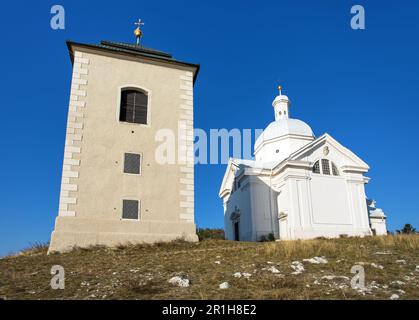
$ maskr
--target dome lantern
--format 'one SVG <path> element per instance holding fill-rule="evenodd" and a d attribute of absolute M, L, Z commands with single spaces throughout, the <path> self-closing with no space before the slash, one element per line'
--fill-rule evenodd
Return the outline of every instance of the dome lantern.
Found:
<path fill-rule="evenodd" d="M 289 117 L 289 107 L 291 103 L 287 96 L 286 95 L 282 95 L 282 85 L 278 86 L 279 94 L 274 100 L 272 104 L 274 108 L 275 120 L 277 121 L 283 119 L 288 119 Z"/>

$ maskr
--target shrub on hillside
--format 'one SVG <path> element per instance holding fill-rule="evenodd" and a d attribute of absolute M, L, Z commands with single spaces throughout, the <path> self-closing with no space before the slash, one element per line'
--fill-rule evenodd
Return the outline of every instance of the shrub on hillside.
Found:
<path fill-rule="evenodd" d="M 261 237 L 259 241 L 262 242 L 268 242 L 275 241 L 275 237 L 273 233 L 269 233 L 266 237 L 265 235 L 261 236 Z"/>
<path fill-rule="evenodd" d="M 401 234 L 412 234 L 416 233 L 416 229 L 409 223 L 408 223 L 406 224 L 405 224 L 403 228 L 400 230 L 396 230 L 396 233 Z"/>
<path fill-rule="evenodd" d="M 217 229 L 203 228 L 199 228 L 197 232 L 198 237 L 200 241 L 208 239 L 219 239 L 224 240 L 225 238 L 224 230 L 222 229 Z"/>

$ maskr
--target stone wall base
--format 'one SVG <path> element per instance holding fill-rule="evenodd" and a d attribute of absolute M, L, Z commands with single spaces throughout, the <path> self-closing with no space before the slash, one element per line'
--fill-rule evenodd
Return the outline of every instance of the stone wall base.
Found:
<path fill-rule="evenodd" d="M 68 217 L 62 217 L 60 216 L 56 218 L 55 228 L 51 236 L 51 240 L 48 253 L 55 252 L 64 252 L 69 251 L 76 247 L 88 247 L 98 245 L 113 246 L 133 244 L 163 242 L 167 242 L 179 239 L 194 242 L 198 241 L 195 224 L 191 223 L 181 222 L 145 221 L 109 220 L 105 220 L 90 218 Z"/>

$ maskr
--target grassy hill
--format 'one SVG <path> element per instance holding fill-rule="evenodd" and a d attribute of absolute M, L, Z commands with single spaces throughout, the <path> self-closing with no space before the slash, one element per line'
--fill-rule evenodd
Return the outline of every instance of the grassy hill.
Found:
<path fill-rule="evenodd" d="M 220 240 L 208 240 L 197 243 L 187 243 L 180 241 L 165 244 L 120 246 L 115 248 L 96 247 L 87 249 L 76 249 L 69 253 L 47 255 L 45 247 L 29 249 L 18 254 L 0 259 L 0 299 L 391 299 L 419 299 L 419 234 L 380 237 L 327 239 L 255 243 L 235 242 Z M 65 290 L 53 290 L 50 286 L 51 277 L 50 270 L 53 265 L 62 265 L 65 270 Z M 365 289 L 352 289 L 350 282 L 352 277 L 351 268 L 354 264 L 363 265 L 365 272 Z M 167 281 L 176 276 L 189 280 L 189 286 L 183 288 Z M 220 284 L 228 282 L 228 288 L 220 289 Z"/>

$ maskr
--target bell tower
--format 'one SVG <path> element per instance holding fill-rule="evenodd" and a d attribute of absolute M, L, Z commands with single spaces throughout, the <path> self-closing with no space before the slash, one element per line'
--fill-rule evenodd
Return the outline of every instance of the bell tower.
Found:
<path fill-rule="evenodd" d="M 73 66 L 63 161 L 59 208 L 51 238 L 49 251 L 65 251 L 77 246 L 107 245 L 112 246 L 117 244 L 168 241 L 180 238 L 190 241 L 198 241 L 194 219 L 193 99 L 193 88 L 199 69 L 199 65 L 177 60 L 171 54 L 144 47 L 140 40 L 143 33 L 140 28 L 143 24 L 140 19 L 135 30 L 136 43 L 102 41 L 98 44 L 90 44 L 68 41 L 67 45 Z M 155 154 L 161 144 L 161 132 L 171 132 L 176 140 L 176 147 L 184 153 L 182 161 L 177 159 L 172 163 L 162 163 Z"/>

